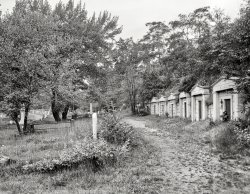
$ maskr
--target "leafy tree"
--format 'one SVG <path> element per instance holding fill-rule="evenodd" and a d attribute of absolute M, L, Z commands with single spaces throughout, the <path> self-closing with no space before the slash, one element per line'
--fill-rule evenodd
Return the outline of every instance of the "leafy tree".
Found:
<path fill-rule="evenodd" d="M 152 98 L 169 87 L 171 83 L 170 80 L 166 80 L 170 77 L 158 76 L 160 75 L 156 73 L 158 72 L 149 72 L 145 71 L 142 78 L 143 80 L 142 86 L 140 92 L 140 98 L 143 105 L 144 107 L 145 102 L 150 102 Z"/>
<path fill-rule="evenodd" d="M 238 90 L 243 93 L 244 104 L 248 104 L 250 101 L 250 81 L 249 77 L 250 67 L 249 65 L 250 61 L 249 49 L 250 41 L 250 26 L 249 22 L 250 16 L 250 1 L 246 1 L 244 5 L 240 11 L 240 17 L 230 26 L 230 30 L 226 35 L 222 43 L 224 48 L 219 56 L 218 60 L 223 68 L 223 71 L 229 76 L 235 76 L 239 77 L 238 84 Z"/>
<path fill-rule="evenodd" d="M 59 86 L 67 82 L 60 82 L 60 70 L 65 63 L 68 62 L 72 64 L 71 69 L 73 71 L 64 72 L 69 77 L 73 77 L 72 82 L 77 87 L 72 87 L 72 93 L 78 90 L 79 86 L 86 89 L 86 85 L 82 80 L 86 80 L 93 85 L 96 79 L 103 76 L 103 70 L 111 64 L 109 60 L 109 53 L 112 47 L 112 42 L 115 36 L 121 32 L 121 28 L 117 28 L 117 17 L 113 17 L 107 12 L 102 13 L 97 17 L 94 15 L 88 19 L 87 12 L 80 2 L 75 8 L 72 0 L 71 0 L 65 5 L 59 2 L 53 11 L 53 15 L 57 23 L 56 39 L 53 43 L 54 51 L 50 56 L 51 64 L 51 69 L 53 80 L 51 84 L 52 88 L 52 111 L 54 116 L 57 121 L 61 120 L 59 114 L 63 109 L 63 119 L 66 118 L 68 108 L 70 104 L 70 99 L 65 98 L 68 96 L 63 96 L 64 100 L 57 97 L 61 96 Z"/>
<path fill-rule="evenodd" d="M 167 53 L 167 48 L 168 44 L 167 43 L 167 39 L 169 36 L 170 29 L 165 23 L 161 22 L 150 22 L 145 25 L 149 28 L 147 34 L 143 36 L 143 37 L 139 42 L 142 44 L 142 48 L 145 53 L 144 60 L 146 62 L 147 66 L 147 71 L 157 71 L 161 72 L 162 67 L 162 57 L 164 57 Z"/>
<path fill-rule="evenodd" d="M 0 58 L 1 89 L 4 93 L 4 109 L 12 115 L 16 121 L 21 108 L 24 107 L 25 113 L 24 125 L 23 130 L 27 127 L 28 112 L 39 94 L 47 92 L 51 97 L 52 112 L 56 121 L 61 121 L 60 114 L 62 112 L 63 119 L 67 119 L 67 113 L 70 106 L 74 107 L 83 100 L 87 86 L 83 81 L 88 79 L 90 82 L 93 77 L 103 76 L 103 69 L 107 68 L 111 64 L 108 56 L 113 44 L 112 41 L 116 35 L 121 32 L 121 28 L 117 28 L 117 17 L 113 17 L 107 12 L 101 13 L 98 18 L 94 15 L 87 19 L 87 12 L 80 2 L 75 8 L 72 0 L 65 5 L 60 2 L 52 11 L 47 1 L 37 0 L 22 0 L 17 1 L 12 13 L 4 15 L 1 19 L 0 28 L 1 60 Z"/>
<path fill-rule="evenodd" d="M 38 12 L 29 12 L 29 1 L 17 1 L 12 14 L 8 14 L 3 17 L 1 25 L 2 26 L 1 37 L 1 69 L 5 72 L 2 72 L 4 77 L 1 81 L 6 84 L 4 86 L 5 109 L 17 124 L 17 113 L 23 105 L 25 113 L 23 130 L 25 131 L 27 126 L 28 113 L 31 106 L 32 98 L 38 94 L 40 88 L 43 88 L 45 75 L 44 67 L 46 60 L 42 54 L 47 45 L 46 44 L 49 38 L 47 35 L 51 28 L 51 20 Z"/>

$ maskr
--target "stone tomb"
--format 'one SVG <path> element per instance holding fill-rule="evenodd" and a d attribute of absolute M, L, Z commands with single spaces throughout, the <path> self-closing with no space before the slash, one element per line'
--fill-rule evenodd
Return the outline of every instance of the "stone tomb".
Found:
<path fill-rule="evenodd" d="M 179 116 L 179 103 L 178 94 L 173 93 L 172 92 L 168 98 L 168 116 L 171 117 Z"/>
<path fill-rule="evenodd" d="M 157 97 L 153 97 L 151 101 L 151 108 L 150 106 L 151 111 L 151 115 L 159 115 L 159 103 L 157 102 L 159 102 Z"/>
<path fill-rule="evenodd" d="M 180 113 L 180 117 L 185 118 L 190 118 L 191 116 L 191 99 L 190 94 L 189 94 L 185 92 L 181 92 L 179 95 L 179 105 Z"/>
<path fill-rule="evenodd" d="M 209 87 L 205 86 L 195 85 L 191 90 L 191 120 L 193 121 L 197 121 L 204 120 L 208 118 L 208 108 L 206 104 L 206 100 L 208 99 L 210 94 L 209 91 Z"/>
<path fill-rule="evenodd" d="M 160 117 L 161 116 L 165 116 L 167 111 L 167 102 L 168 100 L 166 96 L 160 96 L 162 97 L 158 100 L 159 112 Z"/>
<path fill-rule="evenodd" d="M 235 80 L 236 82 L 237 78 L 231 78 L 229 79 L 221 78 L 215 82 L 212 86 L 213 96 L 213 121 L 215 121 L 222 120 L 222 116 L 224 112 L 226 112 L 229 120 L 235 120 L 239 119 L 242 115 L 243 105 L 241 98 L 241 96 L 236 89 L 236 85 Z"/>

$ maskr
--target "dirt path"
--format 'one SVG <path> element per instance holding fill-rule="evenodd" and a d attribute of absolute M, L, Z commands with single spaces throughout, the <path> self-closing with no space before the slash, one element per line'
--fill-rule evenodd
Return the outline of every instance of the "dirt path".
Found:
<path fill-rule="evenodd" d="M 234 193 L 250 193 L 250 176 L 249 169 L 243 169 L 235 164 L 237 162 L 233 160 L 223 161 L 219 161 L 218 155 L 212 155 L 210 144 L 206 142 L 202 139 L 204 133 L 205 132 L 197 129 L 197 125 L 169 119 L 164 124 L 160 129 L 149 124 L 148 121 L 142 118 L 125 118 L 124 121 L 130 124 L 142 132 L 145 136 L 159 151 L 159 164 L 150 165 L 148 170 L 156 172 L 160 177 L 163 180 L 161 186 L 160 193 L 223 193 L 227 194 Z"/>

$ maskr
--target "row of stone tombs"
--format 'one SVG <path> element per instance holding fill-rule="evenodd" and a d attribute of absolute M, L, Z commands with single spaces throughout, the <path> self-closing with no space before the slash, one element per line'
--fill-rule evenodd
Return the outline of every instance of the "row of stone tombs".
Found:
<path fill-rule="evenodd" d="M 209 87 L 199 86 L 201 85 L 195 85 L 190 91 L 190 93 L 183 92 L 178 94 L 172 92 L 169 97 L 163 96 L 159 98 L 154 97 L 150 104 L 150 110 L 152 115 L 161 115 L 159 116 L 167 115 L 171 117 L 179 116 L 184 118 L 188 118 L 194 121 L 204 120 L 209 118 L 214 121 L 221 120 L 226 116 L 228 120 L 236 120 L 242 116 L 243 104 L 240 95 L 236 89 L 236 85 L 234 79 L 229 79 L 221 78 L 214 83 L 211 87 L 212 91 L 211 93 Z"/>

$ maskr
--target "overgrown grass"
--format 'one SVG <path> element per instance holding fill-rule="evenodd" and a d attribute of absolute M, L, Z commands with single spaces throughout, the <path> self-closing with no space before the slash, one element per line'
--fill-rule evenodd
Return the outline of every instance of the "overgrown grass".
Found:
<path fill-rule="evenodd" d="M 173 118 L 167 118 L 156 116 L 148 116 L 147 119 L 146 127 L 160 129 L 166 131 L 174 131 L 179 130 L 177 131 L 184 129 L 183 127 L 186 126 L 192 122 L 190 120 L 177 117 Z"/>
<path fill-rule="evenodd" d="M 70 146 L 77 140 L 91 135 L 91 121 L 86 119 L 87 120 L 82 120 L 76 121 L 74 125 L 67 123 L 61 123 L 49 125 L 48 124 L 36 126 L 37 133 L 25 136 L 21 136 L 17 135 L 17 131 L 12 129 L 0 130 L 0 143 L 1 147 L 0 154 L 4 155 L 18 161 L 25 161 L 30 160 L 34 161 L 39 160 L 47 156 L 57 156 L 58 152 L 62 150 L 66 147 Z"/>
<path fill-rule="evenodd" d="M 250 157 L 249 147 L 250 149 L 250 128 L 249 124 L 245 121 L 230 121 L 232 122 L 224 123 L 220 123 L 216 125 L 211 130 L 211 137 L 213 145 L 217 151 L 222 153 L 225 154 L 238 154 L 249 155 Z"/>
<path fill-rule="evenodd" d="M 74 165 L 67 168 L 61 168 L 54 171 L 44 172 L 34 170 L 28 173 L 23 171 L 23 165 L 36 164 L 36 162 L 42 161 L 46 158 L 52 160 L 59 157 L 65 149 L 71 153 L 70 157 L 76 156 L 69 150 L 74 150 L 76 142 L 81 142 L 92 135 L 90 118 L 75 122 L 74 126 L 69 123 L 64 123 L 36 126 L 37 133 L 21 137 L 17 135 L 17 131 L 12 129 L 0 130 L 0 144 L 2 145 L 0 149 L 0 154 L 8 157 L 17 162 L 0 168 L 0 192 L 23 193 L 106 193 L 149 193 L 157 189 L 153 182 L 147 183 L 142 181 L 138 182 L 138 177 L 144 177 L 151 173 L 147 166 L 148 160 L 158 160 L 155 149 L 142 138 L 141 134 L 136 133 L 137 142 L 135 147 L 121 160 L 116 161 L 113 165 L 109 165 L 95 173 L 89 164 L 81 162 L 75 166 Z"/>

